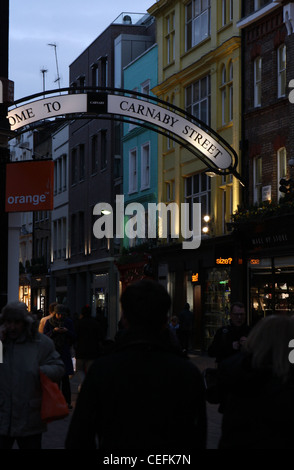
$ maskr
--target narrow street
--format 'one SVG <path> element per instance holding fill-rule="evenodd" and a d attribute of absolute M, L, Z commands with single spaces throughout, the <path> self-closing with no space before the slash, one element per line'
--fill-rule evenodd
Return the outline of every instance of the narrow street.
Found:
<path fill-rule="evenodd" d="M 65 419 L 61 421 L 57 421 L 48 425 L 48 431 L 43 436 L 43 449 L 64 449 L 64 441 L 73 411 L 71 411 L 69 416 Z M 207 450 L 217 449 L 220 434 L 221 424 L 221 416 L 218 412 L 218 405 L 213 405 L 207 404 L 208 428 Z M 208 367 L 213 367 L 214 360 L 208 357 L 200 355 L 191 355 L 191 359 L 199 369 L 201 371 Z M 73 398 L 72 403 L 74 407 L 77 397 L 77 390 L 78 384 L 76 376 L 71 379 L 72 395 Z"/>

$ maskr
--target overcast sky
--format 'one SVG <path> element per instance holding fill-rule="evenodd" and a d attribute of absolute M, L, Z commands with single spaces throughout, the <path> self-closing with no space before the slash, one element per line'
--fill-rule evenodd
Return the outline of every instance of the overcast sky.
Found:
<path fill-rule="evenodd" d="M 131 0 L 34 0 L 10 0 L 10 38 L 9 61 L 9 78 L 15 82 L 15 100 L 29 95 L 43 91 L 43 76 L 40 69 L 47 69 L 45 80 L 47 90 L 58 88 L 57 77 L 57 71 L 54 48 L 49 46 L 48 43 L 56 44 L 57 55 L 61 87 L 68 87 L 69 66 L 122 12 L 145 13 L 149 7 L 154 4 L 156 0 L 140 0 L 136 2 Z"/>

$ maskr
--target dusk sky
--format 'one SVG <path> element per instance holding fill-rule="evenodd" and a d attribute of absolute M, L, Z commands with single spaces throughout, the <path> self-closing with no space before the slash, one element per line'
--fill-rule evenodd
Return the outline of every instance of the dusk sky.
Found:
<path fill-rule="evenodd" d="M 54 48 L 47 45 L 49 43 L 57 45 L 57 54 L 61 87 L 68 87 L 69 65 L 119 16 L 122 12 L 143 13 L 154 4 L 155 0 L 141 0 L 137 3 L 132 0 L 85 0 L 81 2 L 76 0 L 42 0 L 10 0 L 10 24 L 9 79 L 15 82 L 15 100 L 36 93 L 43 91 L 43 76 L 40 69 L 46 69 L 45 82 L 47 90 L 58 89 L 57 72 Z"/>

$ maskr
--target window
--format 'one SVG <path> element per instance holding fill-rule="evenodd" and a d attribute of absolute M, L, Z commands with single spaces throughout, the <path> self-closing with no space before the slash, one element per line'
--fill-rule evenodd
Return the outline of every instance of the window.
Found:
<path fill-rule="evenodd" d="M 143 145 L 141 151 L 141 191 L 150 187 L 150 143 Z"/>
<path fill-rule="evenodd" d="M 105 129 L 101 129 L 100 134 L 100 145 L 101 163 L 101 170 L 105 169 L 107 165 L 107 130 Z"/>
<path fill-rule="evenodd" d="M 67 156 L 65 153 L 62 157 L 63 171 L 63 190 L 64 192 L 67 188 Z"/>
<path fill-rule="evenodd" d="M 134 149 L 130 151 L 129 158 L 129 193 L 132 193 L 137 191 L 137 149 Z"/>
<path fill-rule="evenodd" d="M 258 204 L 262 202 L 262 157 L 258 157 L 254 159 L 253 179 L 254 181 L 254 203 Z"/>
<path fill-rule="evenodd" d="M 148 95 L 150 95 L 150 80 L 148 80 L 143 83 L 142 82 L 141 89 L 141 93 Z"/>
<path fill-rule="evenodd" d="M 166 200 L 167 202 L 171 202 L 174 201 L 175 197 L 175 181 L 171 181 L 166 183 Z"/>
<path fill-rule="evenodd" d="M 99 86 L 99 76 L 97 63 L 92 66 L 92 86 L 97 87 Z"/>
<path fill-rule="evenodd" d="M 205 124 L 210 125 L 210 104 L 211 98 L 210 81 L 210 77 L 209 75 L 197 81 L 192 85 L 188 86 L 185 91 L 186 91 L 186 108 L 187 112 L 193 115 L 197 118 L 204 122 Z"/>
<path fill-rule="evenodd" d="M 91 145 L 91 173 L 93 174 L 97 173 L 98 167 L 98 140 L 97 135 L 93 135 L 95 136 L 92 136 Z"/>
<path fill-rule="evenodd" d="M 224 64 L 222 68 L 221 79 L 221 94 L 222 100 L 221 98 L 222 106 L 222 125 L 225 125 L 226 123 L 226 68 Z"/>
<path fill-rule="evenodd" d="M 284 97 L 286 94 L 286 47 L 287 46 L 283 45 L 279 47 L 278 52 L 278 97 Z"/>
<path fill-rule="evenodd" d="M 78 232 L 78 249 L 79 253 L 84 253 L 85 251 L 85 236 L 84 217 L 84 212 L 79 212 L 79 218 L 78 216 L 79 221 Z"/>
<path fill-rule="evenodd" d="M 231 61 L 229 68 L 229 81 L 228 85 L 229 93 L 229 121 L 231 122 L 233 119 L 233 64 Z"/>
<path fill-rule="evenodd" d="M 78 87 L 82 89 L 83 90 L 79 90 L 79 93 L 81 93 L 85 92 L 84 87 L 85 89 L 85 76 L 81 75 L 83 76 L 79 76 L 78 79 Z"/>
<path fill-rule="evenodd" d="M 189 219 L 190 223 L 190 230 L 192 230 L 193 224 L 192 216 L 193 214 L 192 207 L 193 209 L 193 203 L 201 203 L 201 211 L 203 215 L 210 215 L 211 199 L 211 178 L 204 173 L 199 173 L 190 177 L 186 178 L 185 183 L 185 202 L 190 204 L 190 209 Z"/>
<path fill-rule="evenodd" d="M 168 64 L 172 63 L 175 59 L 175 14 L 174 12 L 169 15 L 165 18 L 166 24 L 166 33 L 165 37 L 166 47 L 166 63 Z"/>
<path fill-rule="evenodd" d="M 85 146 L 84 144 L 80 144 L 79 147 L 79 180 L 81 181 L 85 179 Z"/>
<path fill-rule="evenodd" d="M 233 21 L 233 17 L 234 11 L 233 7 L 234 3 L 234 0 L 230 0 L 230 21 Z"/>
<path fill-rule="evenodd" d="M 210 0 L 191 0 L 186 7 L 186 50 L 188 50 L 210 36 Z"/>
<path fill-rule="evenodd" d="M 76 184 L 78 179 L 78 170 L 77 153 L 77 149 L 73 149 L 72 152 L 72 177 L 71 181 L 72 185 Z"/>
<path fill-rule="evenodd" d="M 128 126 L 128 130 L 129 132 L 138 127 L 136 124 L 130 122 Z M 138 87 L 136 87 L 131 90 L 135 93 L 134 94 L 135 99 L 137 97 L 135 96 L 139 91 Z M 144 93 L 143 90 L 142 93 Z M 142 91 L 142 88 L 141 89 Z"/>
<path fill-rule="evenodd" d="M 227 14 L 226 10 L 227 6 L 227 0 L 223 0 L 221 1 L 222 11 L 222 26 L 226 25 L 227 23 Z"/>
<path fill-rule="evenodd" d="M 107 57 L 103 57 L 100 59 L 101 67 L 100 65 L 101 75 L 101 86 L 103 87 L 107 87 L 108 81 L 108 62 Z"/>
<path fill-rule="evenodd" d="M 76 234 L 77 226 L 77 216 L 76 214 L 72 214 L 71 217 L 71 255 L 72 255 L 76 254 L 77 250 L 77 238 Z"/>
<path fill-rule="evenodd" d="M 282 196 L 286 195 L 285 194 L 280 192 L 279 190 L 280 186 L 280 180 L 283 178 L 287 178 L 287 153 L 285 148 L 282 148 L 278 150 L 277 155 L 277 171 L 278 191 L 278 199 Z"/>
<path fill-rule="evenodd" d="M 262 106 L 261 105 L 261 88 L 262 68 L 262 61 L 261 57 L 259 57 L 255 59 L 254 64 L 254 107 Z"/>

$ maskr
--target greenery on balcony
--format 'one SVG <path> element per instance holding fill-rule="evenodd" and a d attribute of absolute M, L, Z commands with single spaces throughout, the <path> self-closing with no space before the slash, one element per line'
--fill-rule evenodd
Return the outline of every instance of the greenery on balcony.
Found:
<path fill-rule="evenodd" d="M 252 222 L 258 222 L 274 217 L 278 217 L 286 215 L 293 214 L 294 216 L 294 198 L 292 194 L 290 194 L 280 199 L 279 203 L 275 203 L 270 201 L 261 202 L 263 203 L 249 207 L 238 207 L 238 211 L 233 214 L 232 220 L 235 226 L 241 224 Z"/>

